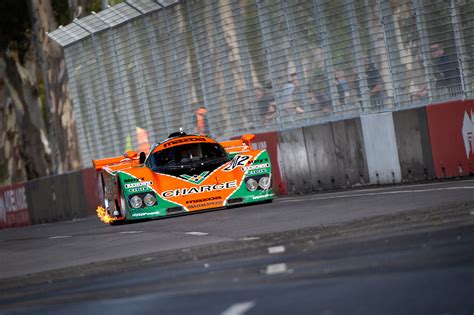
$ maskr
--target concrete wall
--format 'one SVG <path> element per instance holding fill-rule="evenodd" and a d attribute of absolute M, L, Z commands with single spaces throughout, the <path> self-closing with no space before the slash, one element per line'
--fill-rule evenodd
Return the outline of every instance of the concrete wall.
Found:
<path fill-rule="evenodd" d="M 310 172 L 308 172 L 309 168 L 308 157 L 303 130 L 299 128 L 296 129 L 285 131 L 279 133 L 279 140 L 278 151 L 281 157 L 284 167 L 283 171 L 287 186 L 288 193 L 303 193 L 312 191 L 311 183 L 312 181 Z"/>
<path fill-rule="evenodd" d="M 393 118 L 391 112 L 372 115 L 365 115 L 361 116 L 361 121 L 367 162 L 369 173 L 370 184 L 382 184 L 397 183 L 401 182 L 401 173 Z"/>
<path fill-rule="evenodd" d="M 301 193 L 358 186 L 368 184 L 368 170 L 365 157 L 360 119 L 350 119 L 352 120 L 341 121 L 280 132 L 280 152 L 284 165 L 284 171 L 289 193 Z"/>
<path fill-rule="evenodd" d="M 310 171 L 312 178 L 312 183 L 316 190 L 321 190 L 350 187 L 364 184 L 368 182 L 368 172 L 363 145 L 362 131 L 359 118 L 321 125 L 308 127 L 304 128 L 304 132 L 309 160 Z"/>
<path fill-rule="evenodd" d="M 393 114 L 397 145 L 402 177 L 403 181 L 407 182 L 411 181 L 432 179 L 435 178 L 429 133 L 426 118 L 426 113 L 425 108 L 419 108 L 410 110 L 395 112 Z"/>
<path fill-rule="evenodd" d="M 42 178 L 30 181 L 26 183 L 26 196 L 28 204 L 28 208 L 31 224 L 49 223 L 63 221 L 87 216 L 87 211 L 86 195 L 83 188 L 84 187 L 82 173 L 80 171 Z"/>
<path fill-rule="evenodd" d="M 465 101 L 456 101 L 443 104 L 433 105 L 427 106 L 426 108 L 434 166 L 437 178 L 441 178 L 457 176 L 466 176 L 474 173 L 474 100 L 467 100 Z"/>

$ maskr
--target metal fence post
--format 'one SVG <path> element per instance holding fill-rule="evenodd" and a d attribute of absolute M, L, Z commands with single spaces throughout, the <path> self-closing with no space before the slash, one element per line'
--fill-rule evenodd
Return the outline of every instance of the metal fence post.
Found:
<path fill-rule="evenodd" d="M 355 16 L 355 8 L 354 4 L 352 1 L 344 3 L 348 14 L 350 23 L 352 43 L 354 48 L 355 54 L 356 64 L 357 70 L 357 74 L 362 101 L 362 110 L 366 112 L 371 110 L 371 104 L 368 93 L 369 89 L 368 87 L 367 76 L 364 59 L 365 57 L 362 52 L 362 46 L 360 42 L 360 38 L 358 22 Z"/>
<path fill-rule="evenodd" d="M 379 0 L 379 6 L 378 4 L 380 22 L 382 29 L 385 48 L 387 55 L 387 63 L 389 67 L 390 78 L 391 82 L 392 93 L 394 100 L 395 106 L 400 105 L 400 91 L 399 87 L 398 82 L 395 77 L 393 64 L 392 63 L 392 53 L 388 44 L 386 25 L 386 20 L 383 13 L 382 5 L 387 5 L 389 1 L 385 0 Z"/>
<path fill-rule="evenodd" d="M 204 72 L 203 68 L 202 61 L 199 57 L 198 52 L 197 54 L 198 46 L 197 48 L 198 41 L 196 37 L 196 31 L 193 25 L 192 20 L 190 14 L 190 8 L 189 1 L 185 2 L 189 24 L 191 31 L 191 35 L 193 39 L 194 50 L 195 56 L 198 66 L 199 77 L 201 78 L 199 80 L 201 87 L 204 104 L 207 109 L 210 103 L 208 99 L 206 85 L 204 78 Z M 208 129 L 210 134 L 213 135 L 211 127 L 213 124 L 212 117 L 208 117 L 208 121 L 209 125 Z"/>
<path fill-rule="evenodd" d="M 86 97 L 86 104 L 82 104 L 87 107 L 92 108 L 95 113 L 91 118 L 92 122 L 96 127 L 100 125 L 99 121 L 97 117 L 97 108 L 93 108 L 94 100 L 91 98 L 93 93 L 90 92 L 85 93 Z M 85 133 L 89 147 L 88 154 L 90 155 L 94 149 L 100 147 L 99 138 L 95 136 L 88 136 L 88 133 L 93 131 L 88 129 L 90 128 L 85 128 L 86 132 Z M 84 66 L 87 62 L 84 57 L 84 50 L 81 49 L 81 60 L 82 58 L 81 64 L 82 64 L 81 68 L 83 75 L 83 77 L 87 77 L 87 81 L 85 83 L 86 88 L 88 91 L 92 91 L 90 74 Z M 94 48 L 94 55 L 95 51 L 94 43 L 92 39 L 92 33 L 80 24 L 76 19 L 73 23 L 74 23 L 91 34 L 91 38 L 92 44 Z M 83 159 L 87 157 L 82 156 Z"/>
<path fill-rule="evenodd" d="M 257 12 L 258 22 L 259 24 L 262 31 L 263 45 L 265 52 L 266 59 L 269 70 L 271 83 L 274 91 L 273 90 L 275 97 L 275 101 L 277 101 L 275 90 L 277 87 L 277 85 L 275 81 L 275 72 L 273 69 L 272 64 L 270 61 L 270 49 L 269 49 L 267 41 L 265 37 L 265 33 L 262 29 L 263 29 L 262 25 L 263 25 L 261 14 L 262 9 L 261 6 L 261 1 L 263 0 L 256 0 Z M 281 131 L 283 128 L 279 104 L 277 104 L 276 109 L 276 115 L 277 113 L 276 121 L 277 129 Z"/>
<path fill-rule="evenodd" d="M 254 83 L 252 77 L 251 60 L 250 55 L 247 44 L 245 42 L 242 32 L 236 32 L 236 36 L 239 44 L 240 49 L 239 49 L 242 55 L 242 64 L 244 75 L 245 82 L 247 87 L 247 96 L 251 99 L 250 103 L 250 107 L 252 115 L 252 119 L 250 122 L 252 126 L 255 126 L 261 122 L 255 121 L 255 117 L 259 117 L 258 112 L 256 98 L 254 91 Z M 237 29 L 242 30 L 245 28 L 242 25 L 242 14 L 241 9 L 237 1 L 231 1 L 231 5 L 233 9 L 238 10 L 239 14 L 234 17 L 235 24 Z"/>
<path fill-rule="evenodd" d="M 424 10 L 422 6 L 421 0 L 412 0 L 415 11 L 416 19 L 416 26 L 418 31 L 420 35 L 420 44 L 423 60 L 423 64 L 425 72 L 425 78 L 429 101 L 432 102 L 433 100 L 434 82 L 434 78 L 431 58 L 430 49 L 430 44 L 427 33 L 425 19 Z"/>
<path fill-rule="evenodd" d="M 148 94 L 145 88 L 146 83 L 144 79 L 144 73 L 142 63 L 138 62 L 135 51 L 138 51 L 137 47 L 137 43 L 136 36 L 131 36 L 131 27 L 128 23 L 127 29 L 132 45 L 134 51 L 133 56 L 134 64 L 136 65 L 139 74 L 137 78 L 138 84 L 137 88 L 139 93 L 143 95 L 141 105 L 144 111 L 145 120 L 146 124 L 146 129 L 150 137 L 153 135 L 154 131 L 152 127 L 151 115 L 150 108 L 148 101 Z M 135 6 L 130 3 L 126 0 L 125 3 L 138 12 L 141 16 L 144 25 L 146 29 L 147 27 L 146 19 L 144 17 L 144 13 Z"/>
<path fill-rule="evenodd" d="M 329 38 L 329 33 L 326 26 L 327 22 L 325 17 L 322 11 L 320 0 L 313 0 L 313 13 L 316 17 L 316 26 L 322 36 L 321 48 L 323 53 L 324 66 L 329 83 L 331 105 L 334 111 L 337 101 L 335 98 L 338 94 L 337 86 L 334 83 L 336 79 L 335 76 L 335 72 L 333 64 L 331 58 Z"/>
<path fill-rule="evenodd" d="M 472 91 L 472 86 L 471 77 L 469 74 L 469 66 L 465 56 L 467 56 L 465 43 L 464 41 L 463 30 L 461 24 L 461 20 L 459 16 L 459 9 L 454 0 L 450 0 L 449 5 L 451 21 L 453 25 L 454 35 L 455 44 L 458 61 L 460 67 L 459 71 L 460 73 L 463 99 L 467 99 L 471 95 Z"/>

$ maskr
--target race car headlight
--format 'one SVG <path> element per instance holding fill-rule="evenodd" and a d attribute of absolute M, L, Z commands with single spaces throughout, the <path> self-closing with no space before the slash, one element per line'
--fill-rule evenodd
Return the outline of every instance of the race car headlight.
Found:
<path fill-rule="evenodd" d="M 152 206 L 156 203 L 156 199 L 154 195 L 150 193 L 147 193 L 143 199 L 144 202 L 146 206 L 150 207 Z"/>
<path fill-rule="evenodd" d="M 137 209 L 141 207 L 143 203 L 142 199 L 138 196 L 136 195 L 132 197 L 131 197 L 129 201 L 132 208 Z"/>
<path fill-rule="evenodd" d="M 269 189 L 271 182 L 270 177 L 264 176 L 259 179 L 258 184 L 261 188 L 265 190 Z"/>
<path fill-rule="evenodd" d="M 247 180 L 246 185 L 248 190 L 253 192 L 254 191 L 258 188 L 258 185 L 257 181 L 252 178 L 251 178 Z"/>

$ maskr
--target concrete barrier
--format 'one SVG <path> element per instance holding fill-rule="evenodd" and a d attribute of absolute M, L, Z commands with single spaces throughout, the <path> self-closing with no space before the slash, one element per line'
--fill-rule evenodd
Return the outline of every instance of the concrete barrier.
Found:
<path fill-rule="evenodd" d="M 370 184 L 380 184 L 401 183 L 401 172 L 393 119 L 391 111 L 390 113 L 385 113 L 370 115 L 365 115 L 361 116 L 361 123 L 363 132 L 364 144 L 369 174 Z"/>
<path fill-rule="evenodd" d="M 280 132 L 278 136 L 279 138 L 278 150 L 283 162 L 283 171 L 287 186 L 288 193 L 301 193 L 313 191 L 311 175 L 309 171 L 308 156 L 303 131 L 301 128 Z"/>
<path fill-rule="evenodd" d="M 398 154 L 400 163 L 402 179 L 405 182 L 431 179 L 435 178 L 432 153 L 425 108 L 394 112 L 393 115 Z"/>
<path fill-rule="evenodd" d="M 100 180 L 99 173 L 93 168 L 89 168 L 81 171 L 84 196 L 83 196 L 85 204 L 85 213 L 88 215 L 92 215 L 96 214 L 97 207 L 103 203 L 103 195 L 102 186 Z"/>
<path fill-rule="evenodd" d="M 51 177 L 46 177 L 28 181 L 26 184 L 26 189 L 27 199 L 29 206 L 28 208 L 31 222 L 33 224 L 52 223 L 55 216 L 54 215 L 55 202 L 56 196 L 52 189 Z"/>
<path fill-rule="evenodd" d="M 82 171 L 77 171 L 52 177 L 52 182 L 56 196 L 55 207 L 55 220 L 59 221 L 70 220 L 74 218 L 78 218 L 87 216 L 86 209 L 87 205 L 83 185 Z"/>
<path fill-rule="evenodd" d="M 435 173 L 438 178 L 467 176 L 474 173 L 474 100 L 469 100 L 465 101 L 455 101 L 442 104 L 427 106 L 426 109 Z"/>
<path fill-rule="evenodd" d="M 31 223 L 36 224 L 56 222 L 63 221 L 86 216 L 86 205 L 83 181 L 81 171 L 77 171 L 59 175 L 42 178 L 30 181 L 26 183 L 26 193 L 29 206 L 29 212 Z"/>
<path fill-rule="evenodd" d="M 368 173 L 363 144 L 362 132 L 359 119 L 348 120 L 303 128 L 304 133 L 310 171 L 312 179 L 313 190 L 319 190 L 343 188 L 351 187 L 368 183 Z"/>

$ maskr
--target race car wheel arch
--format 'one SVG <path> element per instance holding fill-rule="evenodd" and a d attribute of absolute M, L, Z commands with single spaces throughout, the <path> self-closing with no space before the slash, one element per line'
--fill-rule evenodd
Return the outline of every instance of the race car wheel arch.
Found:
<path fill-rule="evenodd" d="M 118 192 L 117 196 L 118 198 L 116 201 L 116 209 L 121 212 L 120 213 L 121 217 L 126 218 L 126 214 L 127 208 L 125 200 L 125 197 L 120 184 L 120 179 L 118 175 L 117 177 L 117 182 Z"/>

